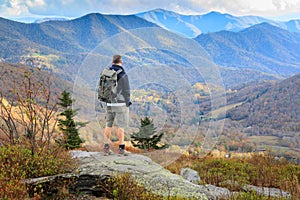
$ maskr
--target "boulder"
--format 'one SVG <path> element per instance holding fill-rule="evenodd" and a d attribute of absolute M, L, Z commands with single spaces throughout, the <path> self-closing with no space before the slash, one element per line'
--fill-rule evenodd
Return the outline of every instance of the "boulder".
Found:
<path fill-rule="evenodd" d="M 194 170 L 186 167 L 186 168 L 181 169 L 180 174 L 182 177 L 191 182 L 195 184 L 199 184 L 200 180 L 200 177 L 197 171 Z"/>
<path fill-rule="evenodd" d="M 252 185 L 245 185 L 243 188 L 244 191 L 249 192 L 254 191 L 259 195 L 261 195 L 269 197 L 278 197 L 290 198 L 291 196 L 290 194 L 284 191 L 277 188 L 260 187 Z"/>
<path fill-rule="evenodd" d="M 207 194 L 212 197 L 216 199 L 229 198 L 233 194 L 226 188 L 218 187 L 213 185 L 207 184 L 205 185 L 201 185 Z M 181 170 L 180 175 L 181 176 L 187 180 L 195 184 L 199 184 L 199 183 L 201 179 L 197 171 L 194 170 L 187 167 Z"/>

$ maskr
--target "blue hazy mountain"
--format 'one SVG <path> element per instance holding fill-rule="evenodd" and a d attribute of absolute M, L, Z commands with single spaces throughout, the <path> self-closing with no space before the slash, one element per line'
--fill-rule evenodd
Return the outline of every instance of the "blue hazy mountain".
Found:
<path fill-rule="evenodd" d="M 292 20 L 288 22 L 283 22 L 275 21 L 260 17 L 254 16 L 244 16 L 238 17 L 228 14 L 224 14 L 217 12 L 212 12 L 202 15 L 184 15 L 173 12 L 160 9 L 154 10 L 141 13 L 135 15 L 154 23 L 173 32 L 183 35 L 187 37 L 195 37 L 203 33 L 216 32 L 224 30 L 233 31 L 238 31 L 260 23 L 266 22 L 270 24 L 274 25 L 293 32 L 300 32 L 300 20 Z"/>
<path fill-rule="evenodd" d="M 92 13 L 75 19 L 69 20 L 52 20 L 39 23 L 23 23 L 10 20 L 4 18 L 0 18 L 0 60 L 3 62 L 16 63 L 20 62 L 32 65 L 31 61 L 33 60 L 46 70 L 52 70 L 64 78 L 68 80 L 74 79 L 74 74 L 76 74 L 81 63 L 88 54 L 104 40 L 126 30 L 148 27 L 159 27 L 152 23 L 133 15 L 128 16 L 114 15 L 104 15 L 97 13 Z"/>
<path fill-rule="evenodd" d="M 125 16 L 117 15 L 104 15 L 96 13 L 92 13 L 72 20 L 52 20 L 40 23 L 32 23 L 28 24 L 0 18 L 0 59 L 7 62 L 19 62 L 33 55 L 42 55 L 42 59 L 46 56 L 52 67 L 59 73 L 68 78 L 77 72 L 78 67 L 87 54 L 103 41 L 115 34 L 128 30 L 146 27 L 159 27 L 155 24 L 134 15 Z M 300 60 L 300 33 L 294 32 L 290 32 L 277 26 L 266 23 L 261 23 L 239 31 L 221 31 L 213 33 L 201 34 L 198 37 L 194 38 L 206 51 L 211 60 L 221 67 L 221 71 L 225 86 L 234 85 L 248 81 L 283 78 L 288 77 L 300 72 L 299 66 Z M 174 58 L 174 63 L 180 63 L 180 66 L 190 65 L 182 60 L 179 62 L 176 58 L 169 53 L 161 51 L 154 52 L 138 53 L 149 60 L 149 65 L 157 63 L 168 63 L 164 58 L 169 57 Z M 215 30 L 221 29 L 221 23 L 224 15 L 215 12 L 211 12 L 203 17 L 214 29 L 213 20 L 209 23 L 209 16 L 220 16 L 220 23 L 216 23 Z M 184 24 L 182 18 L 180 19 L 173 17 L 174 29 L 176 28 L 175 24 Z M 188 18 L 197 21 L 202 17 L 191 16 Z M 140 61 L 133 56 L 132 62 Z M 297 21 L 290 21 L 291 27 Z M 179 16 L 169 11 L 169 15 Z M 162 14 L 166 11 L 159 10 Z"/>
<path fill-rule="evenodd" d="M 30 54 L 32 50 L 35 50 L 41 54 L 50 54 L 50 53 L 59 55 L 68 54 L 78 54 L 83 52 L 87 52 L 96 47 L 99 43 L 105 39 L 123 31 L 133 29 L 145 27 L 158 27 L 156 25 L 133 15 L 128 16 L 114 15 L 104 15 L 97 13 L 93 13 L 71 20 L 52 20 L 39 23 L 23 23 L 10 20 L 4 18 L 0 18 L 0 57 L 6 61 L 11 62 L 18 62 L 22 56 Z"/>
<path fill-rule="evenodd" d="M 288 77 L 300 72 L 300 33 L 293 33 L 267 23 L 261 23 L 238 32 L 224 31 L 213 33 L 202 34 L 195 38 L 209 54 L 214 62 L 219 65 L 228 68 L 248 70 L 249 69 L 280 77 Z"/>

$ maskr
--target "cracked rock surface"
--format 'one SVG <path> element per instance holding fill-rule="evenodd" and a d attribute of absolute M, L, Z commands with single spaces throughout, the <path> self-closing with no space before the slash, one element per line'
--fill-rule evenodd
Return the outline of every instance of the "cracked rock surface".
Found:
<path fill-rule="evenodd" d="M 101 152 L 72 151 L 72 156 L 78 159 L 80 165 L 78 169 L 79 176 L 93 175 L 94 176 L 113 176 L 113 175 L 127 172 L 134 176 L 138 182 L 143 184 L 153 192 L 164 196 L 171 195 L 198 199 L 202 200 L 211 199 L 215 199 L 229 195 L 230 191 L 224 188 L 214 187 L 195 184 L 178 175 L 172 173 L 153 161 L 149 157 L 138 154 L 130 154 L 127 156 L 120 156 L 116 154 L 106 156 Z"/>

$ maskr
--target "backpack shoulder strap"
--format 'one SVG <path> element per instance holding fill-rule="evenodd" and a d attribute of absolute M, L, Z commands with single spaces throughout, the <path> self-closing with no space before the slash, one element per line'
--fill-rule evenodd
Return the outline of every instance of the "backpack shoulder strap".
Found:
<path fill-rule="evenodd" d="M 115 72 L 118 74 L 122 72 L 124 70 L 120 69 Z"/>

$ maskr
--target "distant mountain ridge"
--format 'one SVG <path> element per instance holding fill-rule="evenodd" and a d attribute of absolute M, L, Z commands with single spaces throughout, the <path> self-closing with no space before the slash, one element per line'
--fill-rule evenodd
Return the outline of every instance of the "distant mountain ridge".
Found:
<path fill-rule="evenodd" d="M 43 18 L 35 20 L 34 23 L 41 23 L 49 21 L 65 21 L 70 20 L 66 18 L 52 17 L 54 18 L 47 17 L 45 18 Z"/>
<path fill-rule="evenodd" d="M 0 58 L 2 61 L 15 63 L 25 61 L 34 55 L 50 56 L 55 54 L 56 58 L 51 60 L 53 66 L 57 69 L 56 72 L 63 76 L 68 76 L 67 79 L 71 78 L 77 70 L 85 56 L 101 42 L 110 37 L 125 30 L 147 27 L 157 27 L 157 25 L 135 16 L 103 15 L 96 13 L 92 13 L 75 19 L 64 21 L 48 21 L 40 23 L 32 23 L 28 24 L 0 18 Z"/>
<path fill-rule="evenodd" d="M 93 13 L 71 20 L 53 20 L 40 23 L 32 23 L 28 24 L 0 18 L 0 38 L 7 40 L 0 43 L 0 44 L 7 41 L 12 42 L 16 42 L 20 45 L 25 42 L 28 47 L 34 45 L 38 45 L 39 49 L 57 51 L 64 53 L 71 53 L 69 52 L 77 53 L 91 50 L 102 41 L 108 37 L 109 37 L 124 30 L 121 29 L 129 30 L 137 28 L 148 27 L 154 27 L 158 26 L 133 15 L 129 16 L 109 15 L 102 15 L 98 13 Z M 9 59 L 4 53 L 0 52 L 1 57 L 5 59 Z M 1 48 L 7 52 L 11 45 L 8 45 L 8 48 Z M 14 51 L 9 54 L 15 54 L 19 51 Z M 21 49 L 26 49 L 26 46 Z"/>
<path fill-rule="evenodd" d="M 267 23 L 260 23 L 262 24 L 255 25 L 239 32 L 223 31 L 214 33 L 202 34 L 195 38 L 209 54 L 214 62 L 219 65 L 229 68 L 242 69 L 249 69 L 262 72 L 266 74 L 271 74 L 278 77 L 288 77 L 300 72 L 300 33 L 292 33 L 283 29 L 271 25 Z"/>
<path fill-rule="evenodd" d="M 137 14 L 137 16 L 154 23 L 160 26 L 169 30 L 188 37 L 193 38 L 199 35 L 199 34 L 215 32 L 226 30 L 229 31 L 239 31 L 254 25 L 265 22 L 289 31 L 292 32 L 300 32 L 300 20 L 293 20 L 286 22 L 277 21 L 271 20 L 265 18 L 254 16 L 244 16 L 238 17 L 228 14 L 223 14 L 215 11 L 202 15 L 184 15 L 176 13 L 171 11 L 167 11 L 162 9 L 153 10 Z"/>
<path fill-rule="evenodd" d="M 0 60 L 7 62 L 22 62 L 32 66 L 31 61 L 41 60 L 42 68 L 49 68 L 68 80 L 72 79 L 76 73 L 83 59 L 98 45 L 105 40 L 119 33 L 129 30 L 152 27 L 161 28 L 156 24 L 148 21 L 140 17 L 133 15 L 124 16 L 120 15 L 104 15 L 97 13 L 91 13 L 76 19 L 70 20 L 52 20 L 39 23 L 32 23 L 28 24 L 0 18 Z M 201 34 L 194 39 L 209 53 L 210 59 L 220 66 L 220 71 L 226 87 L 250 81 L 259 80 L 285 78 L 300 72 L 299 66 L 300 60 L 299 56 L 300 49 L 299 38 L 300 33 L 292 33 L 288 31 L 266 23 L 262 23 L 237 32 L 229 31 L 222 31 L 213 33 Z M 170 58 L 172 54 L 161 51 L 155 52 L 148 52 L 142 55 L 148 57 L 147 61 L 149 65 L 159 62 L 166 63 L 166 56 Z M 212 12 L 206 15 L 207 18 L 209 15 L 223 17 L 220 13 Z M 134 59 L 135 55 L 129 63 L 139 64 L 140 59 Z M 201 16 L 188 16 L 188 18 L 197 21 Z M 189 65 L 185 60 L 179 66 Z M 174 19 L 174 24 L 183 22 Z M 176 13 L 169 12 L 173 15 L 178 16 Z M 208 24 L 213 25 L 213 20 Z"/>

